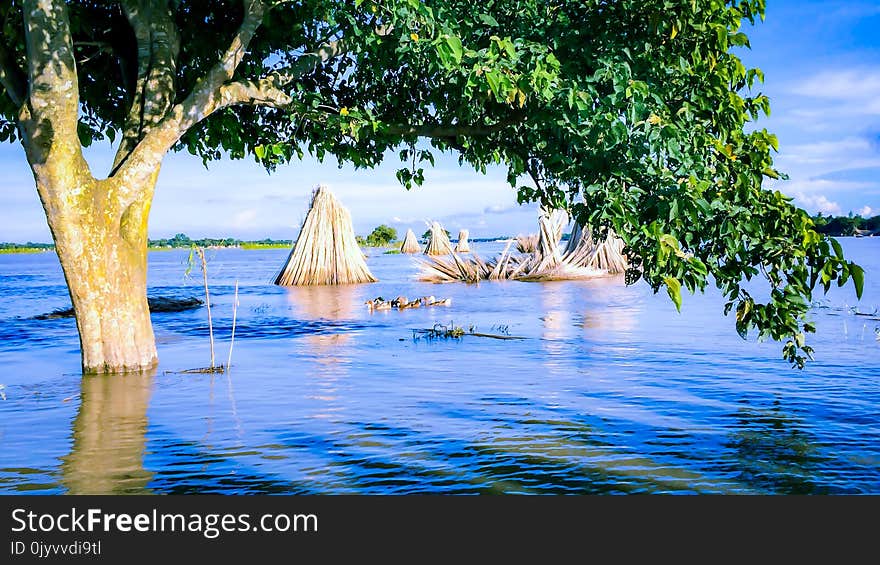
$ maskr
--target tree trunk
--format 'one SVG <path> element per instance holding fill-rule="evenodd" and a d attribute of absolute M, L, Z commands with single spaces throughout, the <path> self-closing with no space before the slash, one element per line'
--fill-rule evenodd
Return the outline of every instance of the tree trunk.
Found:
<path fill-rule="evenodd" d="M 122 187 L 113 179 L 97 181 L 89 175 L 75 174 L 52 177 L 65 179 L 62 186 L 37 180 L 38 190 L 45 209 L 74 309 L 80 339 L 83 373 L 117 373 L 147 370 L 155 366 L 158 360 L 146 294 L 147 256 L 147 219 L 158 170 L 151 175 L 145 175 L 147 186 L 134 191 Z M 138 195 L 133 203 L 127 202 L 133 193 Z"/>

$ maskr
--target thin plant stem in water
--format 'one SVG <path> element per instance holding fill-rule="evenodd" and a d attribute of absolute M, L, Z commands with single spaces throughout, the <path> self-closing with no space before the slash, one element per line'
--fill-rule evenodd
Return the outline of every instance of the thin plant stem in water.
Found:
<path fill-rule="evenodd" d="M 236 279 L 233 306 L 233 311 L 231 335 L 228 358 L 226 366 L 226 370 L 229 371 L 231 367 L 231 361 L 234 343 L 235 335 L 236 322 L 237 308 L 239 303 L 238 292 L 239 283 Z"/>
<path fill-rule="evenodd" d="M 203 283 L 205 292 L 209 331 L 210 349 L 210 370 L 216 369 L 215 362 L 214 340 L 211 309 L 207 270 L 207 264 L 204 249 L 197 245 L 193 245 L 190 251 L 186 273 L 187 276 L 191 271 L 194 261 L 194 254 L 198 255 L 203 276 Z"/>

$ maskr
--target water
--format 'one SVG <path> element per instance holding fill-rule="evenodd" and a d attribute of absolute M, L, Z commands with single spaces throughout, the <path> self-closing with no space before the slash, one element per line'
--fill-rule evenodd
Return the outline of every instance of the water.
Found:
<path fill-rule="evenodd" d="M 1 492 L 63 493 L 880 493 L 880 343 L 874 338 L 879 316 L 856 316 L 849 306 L 868 313 L 880 304 L 880 239 L 845 239 L 846 252 L 867 268 L 866 294 L 858 304 L 850 288 L 834 290 L 813 314 L 820 333 L 812 338 L 818 360 L 799 372 L 782 360 L 780 344 L 740 340 L 716 293 L 686 298 L 680 316 L 665 295 L 654 296 L 644 284 L 626 288 L 619 279 L 547 283 L 422 284 L 414 281 L 414 259 L 399 255 L 373 255 L 367 261 L 380 283 L 347 287 L 279 288 L 268 283 L 285 258 L 287 250 L 220 250 L 208 252 L 218 363 L 227 361 L 234 281 L 241 283 L 232 373 L 226 375 L 180 373 L 210 363 L 206 310 L 152 316 L 162 363 L 152 376 L 79 377 L 78 340 L 73 319 L 35 320 L 30 318 L 70 304 L 55 255 L 0 255 L 0 378 L 7 400 L 0 400 L 0 488 Z M 200 279 L 184 279 L 186 251 L 150 253 L 149 294 L 184 297 L 201 295 Z M 452 297 L 449 307 L 369 313 L 365 300 L 398 295 Z M 439 323 L 475 327 L 479 331 L 525 337 L 514 342 L 467 336 L 459 340 L 413 340 L 413 331 Z M 476 244 L 485 258 L 500 250 L 500 244 Z"/>

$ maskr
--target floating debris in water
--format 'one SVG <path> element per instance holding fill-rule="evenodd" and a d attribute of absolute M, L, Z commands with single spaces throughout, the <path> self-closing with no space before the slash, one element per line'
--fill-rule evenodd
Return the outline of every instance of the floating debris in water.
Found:
<path fill-rule="evenodd" d="M 424 255 L 446 255 L 452 253 L 453 249 L 447 233 L 439 222 L 433 221 L 429 227 L 429 236 L 427 244 L 424 251 Z"/>
<path fill-rule="evenodd" d="M 423 307 L 446 306 L 451 305 L 451 298 L 437 299 L 433 296 L 426 296 L 410 301 L 406 296 L 399 296 L 389 301 L 380 296 L 372 300 L 365 302 L 370 311 L 396 309 L 400 310 Z"/>
<path fill-rule="evenodd" d="M 469 336 L 480 337 L 503 340 L 522 340 L 527 338 L 520 336 L 512 336 L 507 333 L 507 326 L 503 326 L 504 329 L 502 334 L 496 334 L 477 332 L 474 325 L 470 325 L 467 330 L 451 322 L 447 325 L 437 323 L 432 328 L 424 329 L 413 329 L 413 338 L 416 342 L 421 339 L 431 340 L 436 339 L 460 339 L 465 336 Z"/>
<path fill-rule="evenodd" d="M 196 297 L 180 298 L 161 296 L 147 297 L 150 313 L 168 313 L 181 312 L 195 309 L 200 307 L 205 303 Z M 73 307 L 68 307 L 55 310 L 49 313 L 37 315 L 33 319 L 44 320 L 75 317 Z"/>
<path fill-rule="evenodd" d="M 173 374 L 212 374 L 221 373 L 221 374 L 226 372 L 226 366 L 221 364 L 211 367 L 205 367 L 199 368 L 187 369 L 176 371 L 167 370 L 162 373 L 166 375 Z"/>
<path fill-rule="evenodd" d="M 458 241 L 454 249 L 455 252 L 464 253 L 470 252 L 469 240 L 469 230 L 465 229 L 461 229 L 459 233 Z"/>

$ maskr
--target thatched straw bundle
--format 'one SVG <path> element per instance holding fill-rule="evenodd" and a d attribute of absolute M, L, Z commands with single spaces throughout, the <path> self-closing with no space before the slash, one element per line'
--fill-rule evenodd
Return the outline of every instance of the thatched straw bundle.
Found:
<path fill-rule="evenodd" d="M 469 236 L 469 232 L 466 228 L 459 231 L 458 241 L 454 249 L 454 251 L 462 253 L 466 253 L 470 252 L 469 242 L 468 240 Z"/>
<path fill-rule="evenodd" d="M 538 239 L 532 263 L 526 268 L 530 272 L 544 272 L 552 269 L 562 263 L 562 257 L 559 246 L 568 217 L 564 211 L 556 210 L 549 212 L 542 210 L 539 219 L 539 226 Z"/>
<path fill-rule="evenodd" d="M 528 235 L 518 235 L 515 239 L 517 250 L 521 253 L 533 253 L 537 250 L 538 234 L 530 234 Z"/>
<path fill-rule="evenodd" d="M 325 186 L 321 185 L 314 190 L 309 211 L 304 221 L 295 245 L 292 249 L 285 265 L 275 279 L 275 284 L 284 286 L 301 285 L 350 284 L 376 281 L 366 265 L 365 258 L 357 243 L 350 214 Z"/>
<path fill-rule="evenodd" d="M 433 221 L 430 226 L 430 230 L 429 239 L 423 254 L 430 255 L 446 255 L 452 253 L 452 246 L 448 236 L 439 222 Z"/>
<path fill-rule="evenodd" d="M 568 264 L 604 270 L 610 273 L 620 273 L 625 271 L 627 267 L 627 261 L 623 254 L 624 242 L 610 228 L 605 240 L 601 242 L 595 241 L 590 230 L 575 222 L 567 247 L 563 252 L 564 260 Z"/>
<path fill-rule="evenodd" d="M 516 255 L 510 251 L 514 241 L 510 241 L 499 257 L 485 262 L 475 254 L 470 259 L 464 259 L 453 253 L 451 259 L 432 258 L 421 262 L 421 280 L 429 282 L 444 282 L 461 281 L 473 283 L 482 280 L 509 280 L 532 281 L 564 280 L 597 277 L 624 271 L 628 265 L 622 253 L 624 242 L 610 231 L 606 240 L 600 243 L 595 242 L 589 230 L 575 224 L 569 241 L 565 249 L 561 249 L 559 244 L 567 216 L 563 213 L 555 212 L 551 214 L 542 213 L 539 222 L 539 232 L 535 237 L 535 252 Z"/>
<path fill-rule="evenodd" d="M 421 252 L 421 247 L 416 236 L 412 230 L 413 229 L 408 229 L 405 237 L 401 245 L 400 249 L 401 253 L 405 253 L 409 254 Z"/>

